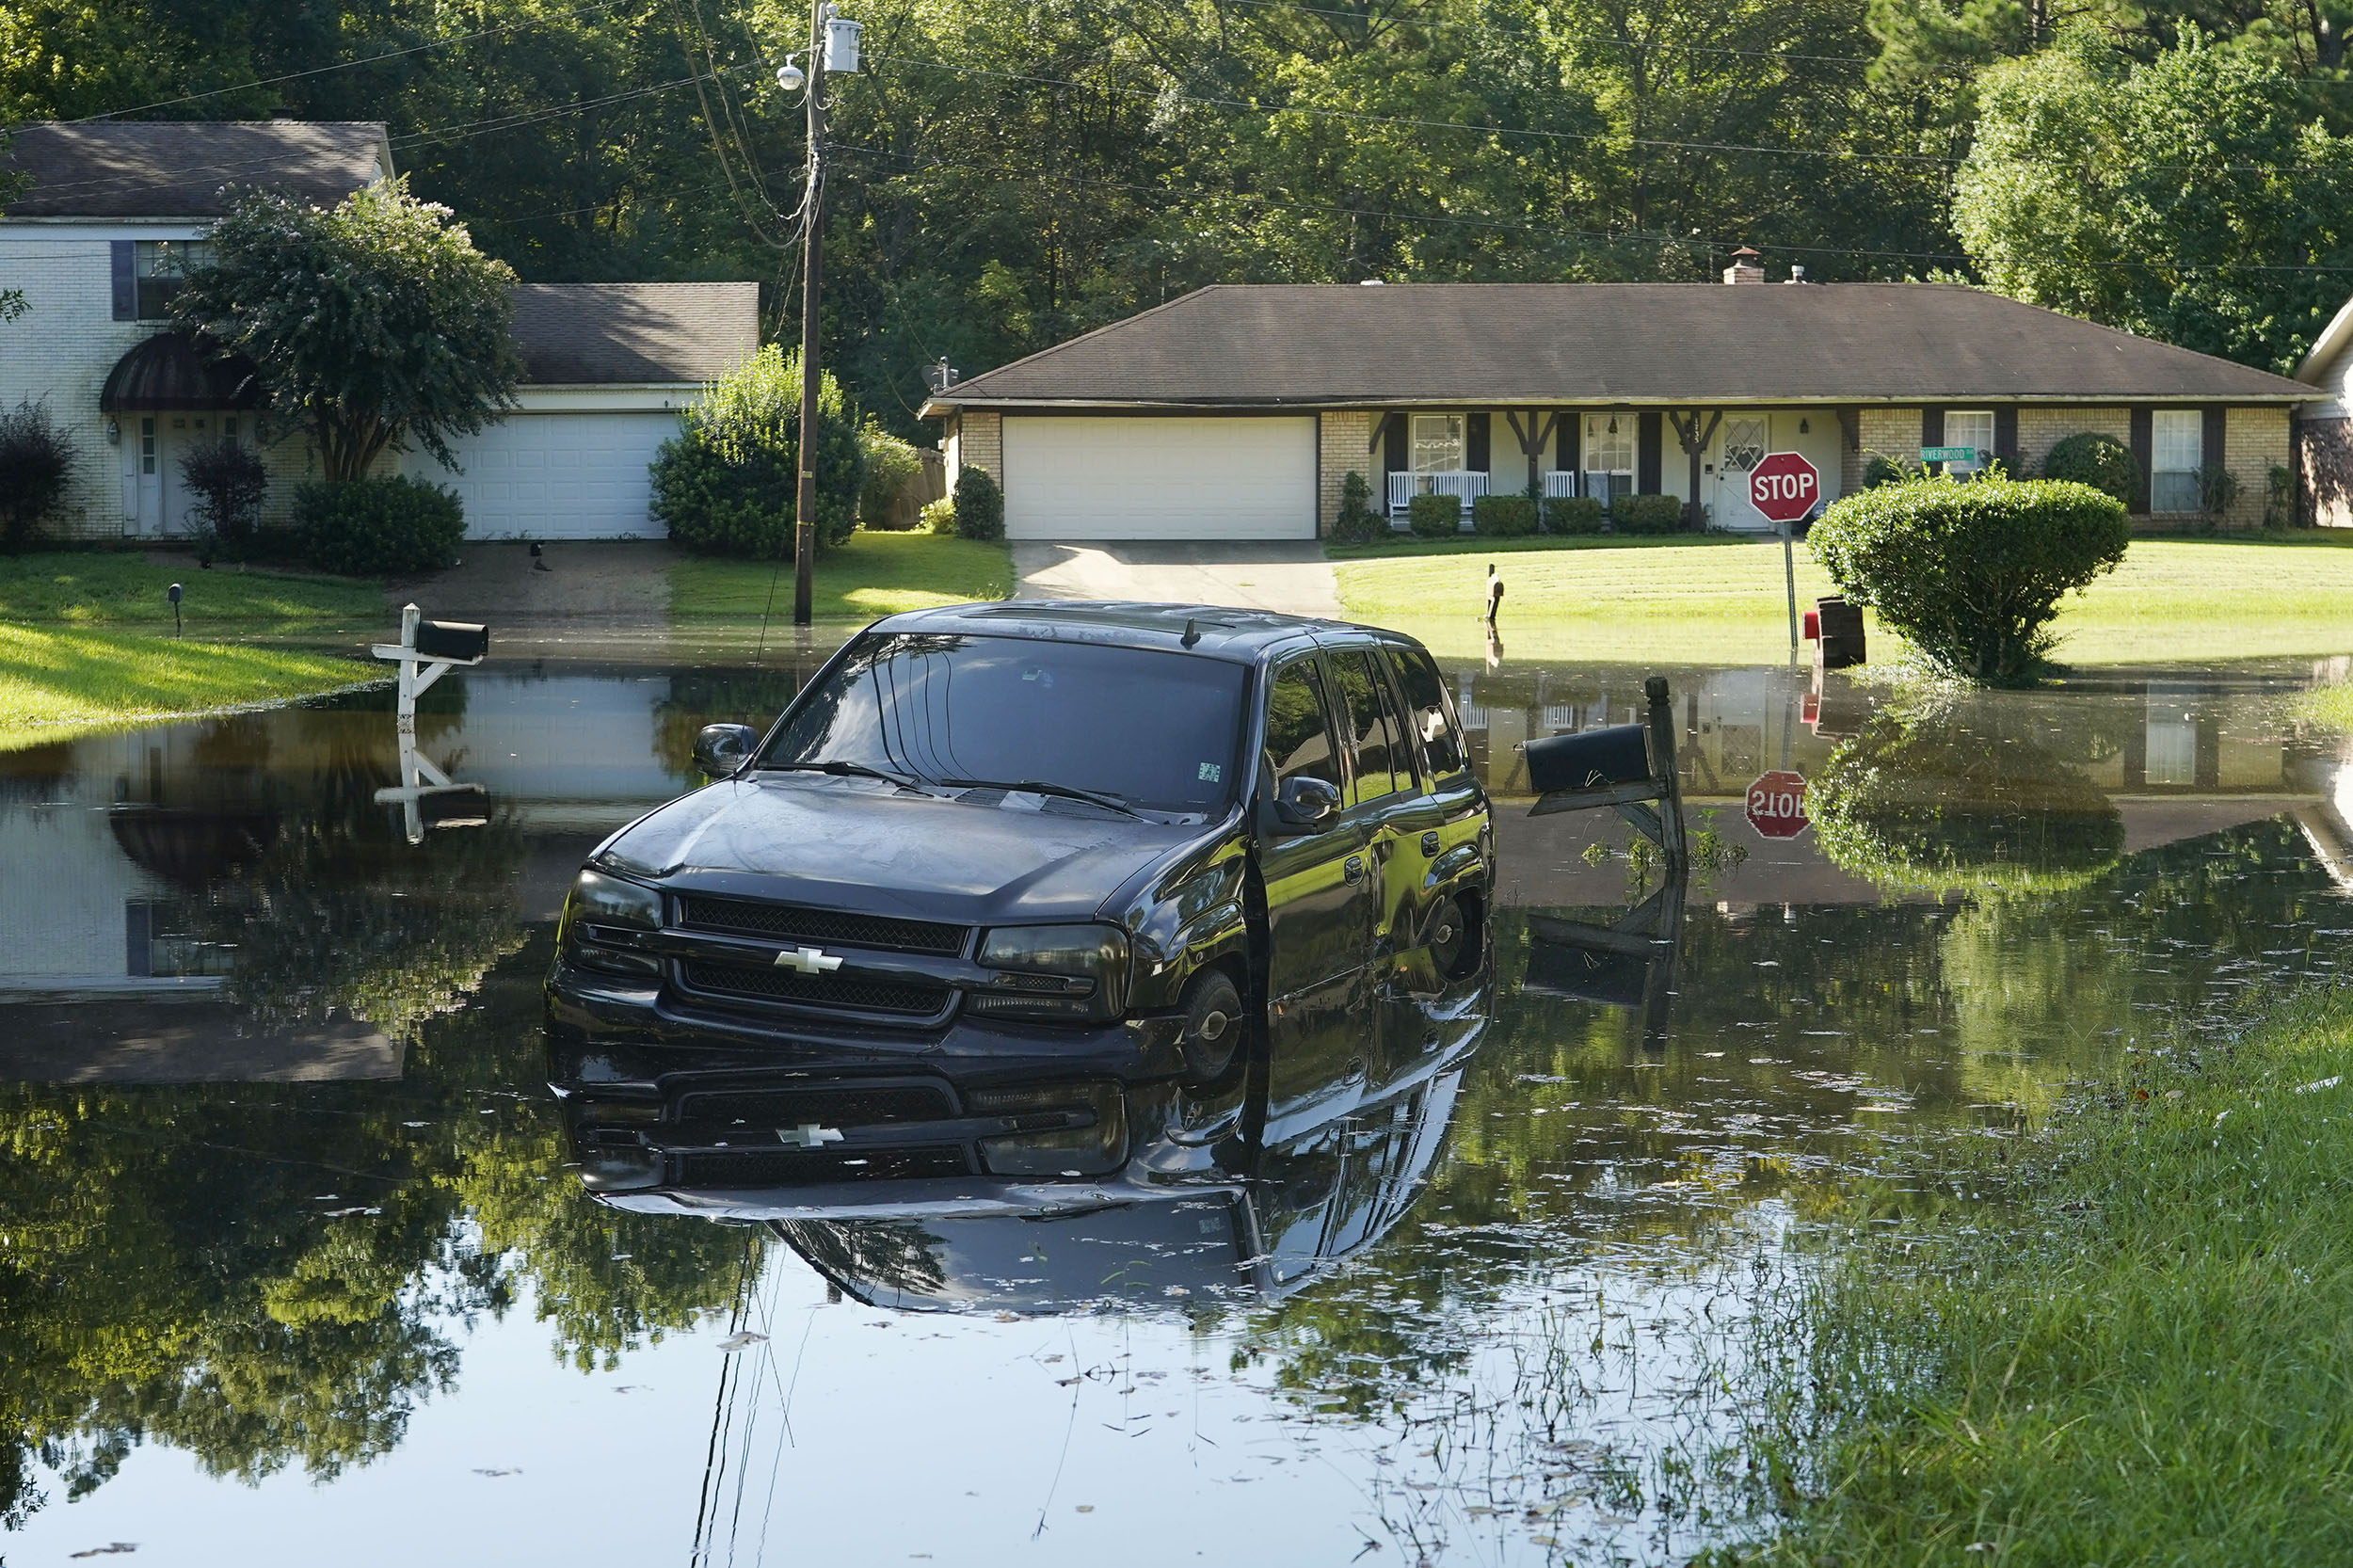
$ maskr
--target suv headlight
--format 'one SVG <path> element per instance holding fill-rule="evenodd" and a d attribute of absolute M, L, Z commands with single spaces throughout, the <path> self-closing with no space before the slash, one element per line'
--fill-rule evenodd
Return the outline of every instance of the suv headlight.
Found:
<path fill-rule="evenodd" d="M 1102 1021 L 1120 1017 L 1126 1011 L 1128 986 L 1129 947 L 1125 932 L 1104 923 L 996 928 L 984 934 L 978 962 L 994 972 L 969 997 L 973 1010 L 986 1016 L 1050 1021 Z"/>
<path fill-rule="evenodd" d="M 593 871 L 581 872 L 567 901 L 559 941 L 569 959 L 581 967 L 615 974 L 658 979 L 661 971 L 659 957 L 650 952 L 632 951 L 662 925 L 663 897 L 655 889 Z"/>

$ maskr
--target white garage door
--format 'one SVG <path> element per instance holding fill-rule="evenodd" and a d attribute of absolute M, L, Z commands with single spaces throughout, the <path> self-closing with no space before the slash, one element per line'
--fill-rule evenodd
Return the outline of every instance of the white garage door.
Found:
<path fill-rule="evenodd" d="M 1004 418 L 1002 428 L 1007 535 L 1018 540 L 1312 539 L 1316 531 L 1315 421 L 1308 417 L 1164 418 L 1075 416 Z"/>
<path fill-rule="evenodd" d="M 678 431 L 678 415 L 667 412 L 521 412 L 456 444 L 462 472 L 453 473 L 421 454 L 410 456 L 409 472 L 449 486 L 461 495 L 470 538 L 583 539 L 661 536 L 663 530 L 648 517 L 650 490 L 648 467 L 659 445 Z"/>

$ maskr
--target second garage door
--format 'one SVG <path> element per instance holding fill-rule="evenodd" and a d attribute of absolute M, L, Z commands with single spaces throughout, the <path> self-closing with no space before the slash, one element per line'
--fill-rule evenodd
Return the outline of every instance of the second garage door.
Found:
<path fill-rule="evenodd" d="M 408 472 L 456 489 L 464 504 L 469 538 L 528 537 L 546 540 L 661 536 L 663 528 L 649 520 L 650 483 L 648 467 L 661 442 L 678 432 L 679 417 L 674 412 L 518 412 L 455 444 L 462 472 L 455 474 L 422 454 L 410 455 Z"/>
<path fill-rule="evenodd" d="M 1007 536 L 1019 540 L 1311 539 L 1316 536 L 1315 421 L 1310 417 L 1174 418 L 1006 416 L 1002 424 Z"/>

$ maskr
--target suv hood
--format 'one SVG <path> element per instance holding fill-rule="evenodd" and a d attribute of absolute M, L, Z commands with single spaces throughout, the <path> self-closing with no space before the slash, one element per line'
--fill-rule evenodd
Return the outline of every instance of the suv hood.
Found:
<path fill-rule="evenodd" d="M 1045 810 L 904 792 L 882 781 L 803 776 L 718 782 L 670 803 L 614 835 L 592 856 L 600 867 L 677 887 L 867 913 L 964 923 L 1091 919 L 1116 889 L 1151 863 L 1219 830 L 1215 824 L 1162 824 L 1052 802 Z"/>

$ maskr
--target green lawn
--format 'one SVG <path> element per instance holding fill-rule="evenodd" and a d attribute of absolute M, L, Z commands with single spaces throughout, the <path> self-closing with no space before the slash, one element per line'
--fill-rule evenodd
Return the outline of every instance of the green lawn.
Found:
<path fill-rule="evenodd" d="M 383 678 L 376 667 L 334 655 L 113 632 L 0 624 L 0 750 L 12 750 L 88 731 L 272 702 L 369 683 Z"/>
<path fill-rule="evenodd" d="M 813 584 L 813 614 L 817 620 L 863 622 L 898 612 L 1009 596 L 1012 585 L 1011 553 L 1005 545 L 926 535 L 861 532 L 818 557 Z M 793 591 L 792 564 L 680 555 L 668 565 L 672 620 L 760 620 L 772 604 L 775 620 L 790 622 Z"/>
<path fill-rule="evenodd" d="M 200 569 L 186 562 L 165 566 L 130 552 L 43 552 L 0 558 L 0 621 L 127 626 L 170 631 L 174 622 L 166 591 L 173 580 L 184 584 L 183 618 L 191 631 L 217 625 L 326 620 L 373 624 L 386 618 L 382 593 L 369 584 L 228 566 Z"/>
<path fill-rule="evenodd" d="M 1636 542 L 1612 540 L 1423 541 L 1375 555 L 1332 551 L 1341 598 L 1352 617 L 1413 632 L 1444 655 L 1477 656 L 1485 646 L 1479 619 L 1486 562 L 1497 560 L 1507 586 L 1500 638 L 1510 654 L 1641 662 L 1751 662 L 1785 658 L 1788 641 L 1782 552 L 1779 543 L 1699 539 Z M 2101 664 L 2353 652 L 2353 538 L 2330 532 L 2259 538 L 2137 539 L 2119 570 L 2068 601 L 2058 623 L 2061 662 Z M 1832 587 L 1801 544 L 1795 553 L 1801 607 Z"/>
<path fill-rule="evenodd" d="M 2353 684 L 2335 684 L 2305 694 L 2297 704 L 2298 715 L 2311 721 L 2339 730 L 2353 731 Z"/>
<path fill-rule="evenodd" d="M 2030 1140 L 2009 1168 L 1979 1158 L 1978 1184 L 2008 1188 L 2008 1203 L 1886 1230 L 1835 1265 L 1769 1350 L 1801 1344 L 1781 1419 L 1745 1448 L 1761 1475 L 1779 1477 L 1792 1521 L 1784 1536 L 1731 1560 L 1793 1564 L 2283 1564 L 2353 1561 L 2353 1232 L 2344 1221 L 2353 1192 L 2353 994 L 2312 997 L 2251 1037 L 2149 1058 Z"/>

